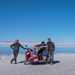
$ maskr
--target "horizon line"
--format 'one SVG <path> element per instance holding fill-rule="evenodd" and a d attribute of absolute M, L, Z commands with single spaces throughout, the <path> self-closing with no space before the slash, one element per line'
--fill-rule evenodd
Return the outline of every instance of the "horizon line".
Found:
<path fill-rule="evenodd" d="M 69 48 L 75 48 L 75 42 L 54 42 L 56 47 L 60 47 Z M 29 45 L 33 46 L 40 43 L 40 41 L 37 42 L 33 41 L 29 41 L 25 40 L 27 41 L 24 40 L 19 42 L 22 43 L 24 45 Z M 16 41 L 0 41 L 0 46 L 4 46 L 7 47 L 11 44 L 15 42 Z"/>

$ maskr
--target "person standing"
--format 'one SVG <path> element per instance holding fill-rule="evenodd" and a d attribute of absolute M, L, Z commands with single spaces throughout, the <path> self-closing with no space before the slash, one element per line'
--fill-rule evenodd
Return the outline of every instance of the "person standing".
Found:
<path fill-rule="evenodd" d="M 11 44 L 10 47 L 11 49 L 12 47 L 13 52 L 13 56 L 14 56 L 11 60 L 11 65 L 14 60 L 16 65 L 17 63 L 17 57 L 19 53 L 19 49 L 20 47 L 24 49 L 25 49 L 19 42 L 19 40 L 16 40 L 15 43 Z"/>
<path fill-rule="evenodd" d="M 48 53 L 47 62 L 49 59 L 49 63 L 53 64 L 54 58 L 55 45 L 52 41 L 51 38 L 48 38 L 47 47 Z"/>

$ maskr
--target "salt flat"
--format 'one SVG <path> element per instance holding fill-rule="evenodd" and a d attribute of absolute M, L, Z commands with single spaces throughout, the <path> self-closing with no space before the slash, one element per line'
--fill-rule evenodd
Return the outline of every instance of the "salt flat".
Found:
<path fill-rule="evenodd" d="M 24 63 L 12 64 L 10 64 L 10 62 L 11 56 L 7 57 L 9 56 L 1 56 L 0 63 L 0 75 L 75 75 L 75 54 L 55 54 L 55 64 L 51 65 L 50 64 L 42 65 L 24 65 Z M 24 55 L 19 55 L 18 60 L 19 63 L 21 61 L 24 60 Z"/>

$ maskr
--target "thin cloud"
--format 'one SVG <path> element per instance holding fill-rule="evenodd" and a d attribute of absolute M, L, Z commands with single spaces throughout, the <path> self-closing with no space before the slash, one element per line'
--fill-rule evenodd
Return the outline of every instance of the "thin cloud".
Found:
<path fill-rule="evenodd" d="M 56 47 L 66 47 L 71 48 L 75 48 L 75 42 L 55 42 Z M 28 41 L 20 41 L 21 44 L 26 45 L 33 46 L 41 42 Z M 13 41 L 0 41 L 0 46 L 7 47 L 8 47 L 13 43 L 15 42 Z"/>

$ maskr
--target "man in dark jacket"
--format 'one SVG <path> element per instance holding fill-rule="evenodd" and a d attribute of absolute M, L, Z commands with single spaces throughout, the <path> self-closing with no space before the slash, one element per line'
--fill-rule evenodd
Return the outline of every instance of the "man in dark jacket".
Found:
<path fill-rule="evenodd" d="M 39 48 L 38 54 L 37 52 L 38 57 L 41 57 L 39 59 L 41 60 L 42 59 L 43 51 L 46 50 L 46 45 L 44 41 L 42 41 L 41 44 L 35 45 L 37 46 L 34 46 Z"/>
<path fill-rule="evenodd" d="M 11 45 L 10 46 L 13 50 L 13 54 L 14 58 L 12 58 L 11 63 L 11 65 L 14 60 L 16 65 L 17 63 L 17 58 L 19 51 L 20 46 L 21 48 L 25 49 L 19 42 L 19 40 L 16 40 L 15 43 L 14 43 Z"/>
<path fill-rule="evenodd" d="M 47 46 L 48 52 L 48 56 L 47 61 L 49 58 L 49 63 L 53 64 L 54 56 L 55 46 L 53 42 L 52 42 L 50 38 L 48 38 Z"/>

